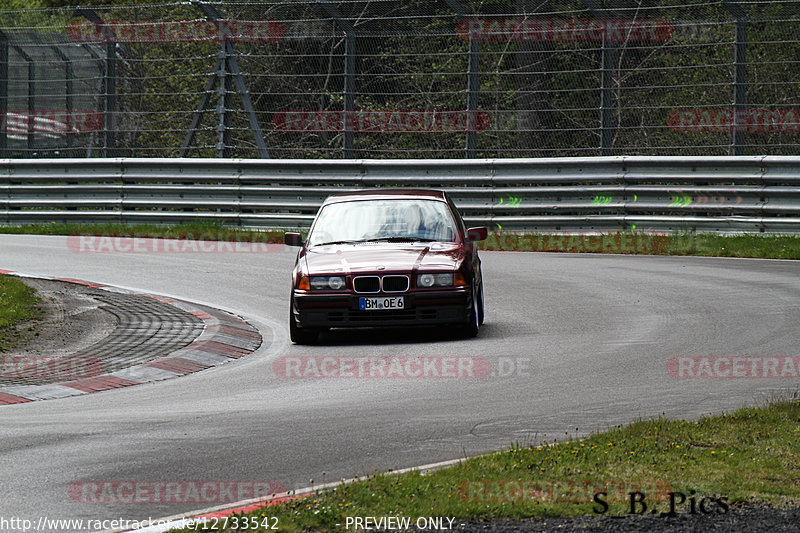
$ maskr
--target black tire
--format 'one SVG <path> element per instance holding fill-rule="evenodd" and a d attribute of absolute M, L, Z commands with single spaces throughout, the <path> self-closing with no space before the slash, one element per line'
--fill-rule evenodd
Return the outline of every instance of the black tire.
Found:
<path fill-rule="evenodd" d="M 485 316 L 484 309 L 484 295 L 482 279 L 481 278 L 479 295 L 478 312 L 478 319 L 479 325 L 483 325 Z"/>
<path fill-rule="evenodd" d="M 320 332 L 317 330 L 302 328 L 296 323 L 294 316 L 293 307 L 294 309 L 293 299 L 290 300 L 289 320 L 290 338 L 293 343 L 302 345 L 309 344 L 314 344 L 317 340 Z"/>
<path fill-rule="evenodd" d="M 463 328 L 464 337 L 469 338 L 473 338 L 477 336 L 480 325 L 480 309 L 479 302 L 478 291 L 473 285 L 472 296 L 472 304 L 470 312 L 468 314 L 468 318 Z"/>

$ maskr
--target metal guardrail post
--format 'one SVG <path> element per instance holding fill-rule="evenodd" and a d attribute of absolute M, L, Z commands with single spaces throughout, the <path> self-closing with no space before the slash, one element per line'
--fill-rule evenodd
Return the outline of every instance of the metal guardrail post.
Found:
<path fill-rule="evenodd" d="M 733 107 L 734 111 L 733 115 L 732 147 L 731 151 L 732 155 L 744 155 L 745 133 L 747 126 L 747 100 L 746 96 L 747 84 L 747 62 L 746 58 L 747 44 L 747 31 L 748 21 L 746 13 L 742 7 L 728 0 L 723 0 L 724 6 L 735 19 L 734 68 Z"/>
<path fill-rule="evenodd" d="M 343 100 L 342 128 L 343 132 L 343 159 L 350 159 L 354 158 L 354 129 L 353 125 L 354 111 L 355 76 L 357 51 L 356 46 L 356 31 L 353 26 L 330 0 L 316 0 L 331 18 L 333 18 L 345 34 Z"/>

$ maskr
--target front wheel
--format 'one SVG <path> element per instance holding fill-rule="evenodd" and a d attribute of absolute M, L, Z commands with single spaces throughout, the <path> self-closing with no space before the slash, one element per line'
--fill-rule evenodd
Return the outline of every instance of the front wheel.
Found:
<path fill-rule="evenodd" d="M 301 328 L 297 323 L 294 316 L 294 308 L 293 297 L 290 301 L 289 320 L 290 338 L 293 343 L 302 345 L 307 344 L 312 344 L 316 342 L 320 332 L 316 330 L 310 330 L 306 328 Z"/>
<path fill-rule="evenodd" d="M 481 279 L 479 295 L 478 315 L 478 319 L 479 325 L 483 325 L 485 316 L 484 309 L 484 295 L 482 279 Z"/>
<path fill-rule="evenodd" d="M 473 285 L 472 294 L 472 305 L 466 322 L 463 329 L 465 337 L 470 338 L 477 336 L 480 325 L 481 314 L 478 291 L 476 289 Z"/>

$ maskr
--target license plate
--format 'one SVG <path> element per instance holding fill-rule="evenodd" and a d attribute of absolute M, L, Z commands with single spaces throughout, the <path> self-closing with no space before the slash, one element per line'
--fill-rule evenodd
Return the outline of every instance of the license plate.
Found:
<path fill-rule="evenodd" d="M 359 300 L 359 306 L 360 310 L 395 310 L 404 308 L 404 297 L 361 297 Z"/>

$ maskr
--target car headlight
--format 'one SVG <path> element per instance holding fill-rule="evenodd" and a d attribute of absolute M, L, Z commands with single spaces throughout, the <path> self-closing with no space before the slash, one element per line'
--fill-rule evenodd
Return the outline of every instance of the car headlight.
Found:
<path fill-rule="evenodd" d="M 310 277 L 310 286 L 312 290 L 339 290 L 345 287 L 345 280 L 343 276 L 318 276 L 314 277 Z"/>
<path fill-rule="evenodd" d="M 422 288 L 437 287 L 453 286 L 453 273 L 427 273 L 417 275 L 417 286 Z"/>

